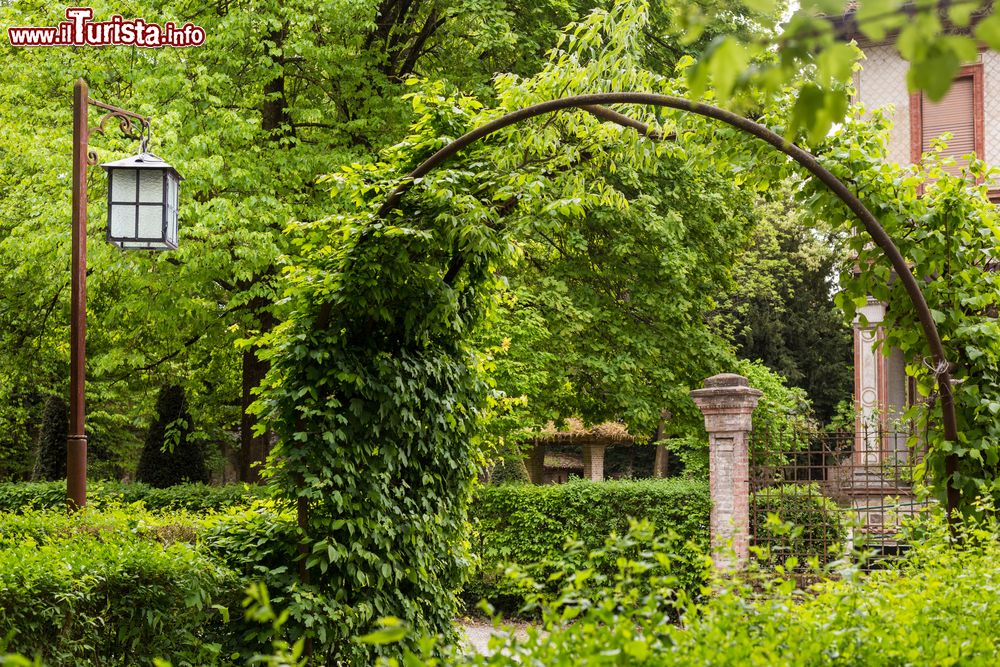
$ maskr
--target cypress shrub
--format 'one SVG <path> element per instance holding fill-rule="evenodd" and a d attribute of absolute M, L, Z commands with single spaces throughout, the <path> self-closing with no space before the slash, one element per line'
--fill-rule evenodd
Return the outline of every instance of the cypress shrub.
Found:
<path fill-rule="evenodd" d="M 38 481 L 54 481 L 66 478 L 67 470 L 67 445 L 69 409 L 66 401 L 62 397 L 52 396 L 45 403 L 39 437 L 35 464 L 32 475 L 32 479 Z"/>
<path fill-rule="evenodd" d="M 494 484 L 501 484 L 518 483 L 527 484 L 531 483 L 527 469 L 523 459 L 518 458 L 516 459 L 502 459 L 493 469 L 490 480 Z"/>
<path fill-rule="evenodd" d="M 208 482 L 208 474 L 201 450 L 188 440 L 192 429 L 192 418 L 188 411 L 183 388 L 177 385 L 167 385 L 162 388 L 157 401 L 156 414 L 148 432 L 136 474 L 137 481 L 161 488 L 188 482 Z"/>

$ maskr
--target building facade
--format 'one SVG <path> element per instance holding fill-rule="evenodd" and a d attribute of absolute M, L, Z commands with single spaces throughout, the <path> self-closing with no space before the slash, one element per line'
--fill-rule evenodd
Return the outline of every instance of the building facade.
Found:
<path fill-rule="evenodd" d="M 855 76 L 857 99 L 868 109 L 891 106 L 892 127 L 888 142 L 888 159 L 901 165 L 917 163 L 923 153 L 930 150 L 934 139 L 947 132 L 952 134 L 945 154 L 955 158 L 957 171 L 966 161 L 961 157 L 971 153 L 988 162 L 1000 159 L 1000 53 L 981 48 L 976 61 L 963 66 L 947 95 L 938 102 L 932 102 L 921 92 L 909 93 L 906 80 L 909 63 L 902 59 L 894 45 L 865 42 L 857 35 L 858 43 L 865 55 L 861 70 Z M 873 458 L 870 463 L 876 463 L 878 444 L 874 432 L 881 430 L 893 431 L 898 418 L 916 399 L 913 384 L 906 375 L 903 356 L 898 349 L 886 354 L 873 348 L 883 336 L 881 325 L 886 313 L 886 305 L 870 298 L 868 304 L 859 310 L 867 322 L 858 317 L 854 329 L 855 363 L 855 399 L 859 414 L 859 424 L 869 431 L 862 456 Z M 990 199 L 1000 202 L 1000 181 L 990 191 Z"/>

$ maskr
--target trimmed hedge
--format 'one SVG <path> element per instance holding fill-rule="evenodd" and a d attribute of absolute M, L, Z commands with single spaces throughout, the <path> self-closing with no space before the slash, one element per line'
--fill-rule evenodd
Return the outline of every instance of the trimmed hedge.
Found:
<path fill-rule="evenodd" d="M 480 559 L 479 567 L 465 587 L 462 597 L 471 605 L 483 598 L 502 609 L 515 610 L 523 601 L 520 589 L 502 575 L 505 567 L 512 564 L 542 568 L 563 554 L 568 541 L 580 540 L 586 550 L 602 547 L 610 534 L 624 535 L 629 529 L 629 517 L 648 520 L 658 533 L 674 533 L 681 543 L 688 543 L 684 549 L 687 566 L 681 575 L 687 587 L 694 591 L 702 582 L 702 556 L 708 552 L 709 491 L 706 482 L 683 479 L 592 482 L 577 480 L 565 484 L 537 485 L 512 484 L 483 486 L 476 490 L 470 509 L 472 550 Z"/>
<path fill-rule="evenodd" d="M 185 484 L 159 489 L 140 483 L 98 482 L 90 485 L 88 489 L 88 506 L 99 508 L 108 504 L 129 504 L 142 501 L 148 510 L 172 510 L 181 509 L 195 512 L 218 511 L 231 507 L 249 504 L 252 500 L 270 498 L 268 488 L 261 486 L 236 484 L 220 486 L 213 486 L 199 483 Z M 66 481 L 47 482 L 0 483 L 0 512 L 19 511 L 27 507 L 44 508 L 60 508 L 66 505 Z"/>
<path fill-rule="evenodd" d="M 147 665 L 156 657 L 169 658 L 175 664 L 214 664 L 228 641 L 225 615 L 239 615 L 243 584 L 237 575 L 195 545 L 198 519 L 186 514 L 167 519 L 130 508 L 106 512 L 85 511 L 69 517 L 64 511 L 28 511 L 22 514 L 0 514 L 0 636 L 9 638 L 6 648 L 26 655 L 40 655 L 46 665 Z"/>
<path fill-rule="evenodd" d="M 754 512 L 751 528 L 758 546 L 766 547 L 767 553 L 760 559 L 773 564 L 783 563 L 790 555 L 798 558 L 802 567 L 807 567 L 807 560 L 815 557 L 819 565 L 825 565 L 843 556 L 847 533 L 844 517 L 849 513 L 840 507 L 831 499 L 822 495 L 821 491 L 815 483 L 807 484 L 790 484 L 762 489 L 753 494 L 751 507 Z M 774 515 L 778 520 L 777 524 L 768 520 L 769 515 Z"/>
<path fill-rule="evenodd" d="M 501 635 L 491 643 L 491 656 L 469 655 L 458 649 L 442 664 L 497 667 L 602 665 L 655 667 L 678 665 L 805 667 L 942 666 L 991 667 L 1000 663 L 1000 526 L 994 517 L 981 524 L 970 521 L 961 527 L 958 543 L 950 536 L 941 511 L 909 537 L 914 551 L 894 567 L 861 577 L 851 568 L 844 577 L 813 586 L 805 593 L 790 579 L 740 581 L 738 577 L 719 581 L 714 595 L 697 604 L 682 604 L 683 623 L 674 622 L 678 611 L 676 597 L 659 593 L 670 585 L 647 585 L 647 581 L 670 582 L 669 560 L 653 545 L 629 557 L 629 543 L 622 539 L 615 549 L 623 555 L 619 574 L 601 584 L 579 592 L 576 561 L 562 564 L 561 591 L 544 602 L 543 623 Z"/>

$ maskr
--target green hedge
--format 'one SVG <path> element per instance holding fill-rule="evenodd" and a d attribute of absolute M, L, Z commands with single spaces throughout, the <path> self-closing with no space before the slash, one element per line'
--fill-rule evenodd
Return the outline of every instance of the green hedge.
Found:
<path fill-rule="evenodd" d="M 669 582 L 670 564 L 654 544 L 634 555 L 627 538 L 614 547 L 624 560 L 617 576 L 580 593 L 574 574 L 579 571 L 575 561 L 561 564 L 561 590 L 543 602 L 545 623 L 497 637 L 490 656 L 471 656 L 458 649 L 442 664 L 497 667 L 602 665 L 629 666 L 708 665 L 715 667 L 771 666 L 776 667 L 934 666 L 991 667 L 1000 663 L 1000 525 L 994 516 L 982 523 L 959 526 L 958 544 L 949 534 L 941 511 L 908 536 L 913 547 L 908 557 L 891 568 L 862 577 L 851 567 L 840 576 L 802 592 L 791 579 L 727 578 L 716 583 L 715 594 L 698 603 L 682 605 L 684 623 L 676 623 L 677 597 L 662 594 L 663 586 L 645 586 L 646 581 Z M 636 531 L 630 543 L 650 543 Z"/>
<path fill-rule="evenodd" d="M 601 547 L 610 533 L 625 534 L 629 529 L 628 517 L 647 519 L 659 533 L 676 533 L 678 543 L 689 542 L 681 559 L 688 562 L 681 575 L 688 589 L 696 589 L 702 581 L 702 557 L 708 550 L 709 491 L 705 482 L 682 479 L 590 482 L 579 480 L 565 484 L 543 485 L 510 484 L 480 487 L 476 490 L 470 510 L 473 552 L 480 558 L 479 566 L 464 589 L 463 598 L 471 605 L 483 598 L 505 610 L 515 610 L 523 600 L 519 588 L 502 575 L 504 568 L 511 564 L 544 568 L 546 563 L 562 555 L 568 541 L 579 539 L 587 550 Z"/>
<path fill-rule="evenodd" d="M 754 533 L 756 546 L 765 547 L 765 552 L 760 555 L 761 560 L 774 564 L 783 563 L 790 555 L 798 558 L 802 567 L 807 567 L 809 559 L 815 558 L 821 566 L 843 557 L 847 533 L 845 518 L 849 513 L 823 494 L 817 484 L 805 484 L 790 484 L 763 489 L 752 495 L 751 504 L 754 514 L 751 528 Z"/>
<path fill-rule="evenodd" d="M 266 487 L 240 484 L 213 486 L 199 483 L 178 485 L 159 489 L 140 483 L 96 482 L 88 487 L 88 505 L 100 508 L 107 504 L 130 504 L 141 500 L 148 509 L 163 510 L 183 509 L 196 512 L 213 510 L 217 511 L 230 507 L 247 504 L 254 500 L 270 497 Z M 66 492 L 65 481 L 52 482 L 0 483 L 0 512 L 19 511 L 26 507 L 47 508 L 60 508 L 65 506 Z"/>
<path fill-rule="evenodd" d="M 196 545 L 197 518 L 185 513 L 172 518 L 129 508 L 106 512 L 85 511 L 71 516 L 62 511 L 29 510 L 16 514 L 0 514 L 0 636 L 9 638 L 6 649 L 28 655 L 40 655 L 47 665 L 149 665 L 154 657 L 168 658 L 175 664 L 211 664 L 230 643 L 224 617 L 240 614 L 243 585 L 238 575 Z"/>

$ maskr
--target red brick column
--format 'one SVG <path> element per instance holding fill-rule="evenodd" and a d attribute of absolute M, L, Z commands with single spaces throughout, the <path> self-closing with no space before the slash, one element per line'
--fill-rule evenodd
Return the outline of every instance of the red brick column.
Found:
<path fill-rule="evenodd" d="M 583 447 L 583 459 L 584 467 L 583 478 L 592 481 L 604 481 L 604 463 L 605 445 L 588 444 Z"/>
<path fill-rule="evenodd" d="M 706 380 L 703 388 L 689 393 L 703 414 L 709 438 L 710 490 L 712 505 L 710 519 L 710 530 L 714 563 L 717 571 L 729 571 L 742 567 L 749 555 L 749 436 L 752 426 L 751 415 L 762 393 L 750 387 L 747 378 L 734 374 L 720 374 Z"/>

